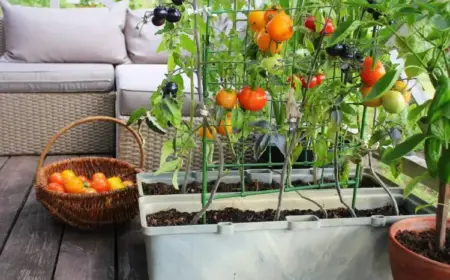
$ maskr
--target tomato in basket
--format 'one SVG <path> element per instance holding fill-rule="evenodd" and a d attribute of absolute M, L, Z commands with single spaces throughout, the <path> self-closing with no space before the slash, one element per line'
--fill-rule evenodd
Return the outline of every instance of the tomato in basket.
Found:
<path fill-rule="evenodd" d="M 61 173 L 57 172 L 54 173 L 49 177 L 48 182 L 51 183 L 57 183 L 61 185 L 65 184 L 64 183 L 64 181 Z"/>
<path fill-rule="evenodd" d="M 51 191 L 55 192 L 64 193 L 65 191 L 64 187 L 62 186 L 64 185 L 57 183 L 53 182 L 49 184 L 47 188 Z"/>

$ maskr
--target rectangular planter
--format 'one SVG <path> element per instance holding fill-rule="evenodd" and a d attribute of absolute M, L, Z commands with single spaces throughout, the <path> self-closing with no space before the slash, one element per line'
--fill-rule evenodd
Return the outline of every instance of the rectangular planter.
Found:
<path fill-rule="evenodd" d="M 258 181 L 262 183 L 281 182 L 281 170 L 257 169 L 247 169 L 244 174 L 244 179 L 248 182 Z M 172 173 L 168 173 L 156 175 L 149 173 L 142 172 L 142 173 L 137 174 L 137 182 L 139 194 L 140 196 L 144 196 L 142 183 L 162 183 L 172 185 Z M 294 182 L 300 180 L 304 181 L 306 183 L 312 183 L 314 179 L 312 167 L 309 169 L 293 169 L 291 175 L 291 181 Z M 226 172 L 226 176 L 222 178 L 221 182 L 228 183 L 236 183 L 240 182 L 240 176 L 239 171 L 234 170 Z M 194 182 L 202 183 L 202 172 L 196 171 L 190 171 L 187 177 L 188 184 Z M 323 173 L 325 179 L 334 180 L 334 168 L 324 168 Z M 377 174 L 388 187 L 395 189 L 399 187 L 396 184 L 380 174 Z M 217 180 L 218 171 L 208 171 L 208 182 Z M 181 186 L 184 182 L 185 176 L 185 172 L 179 172 L 177 177 L 178 183 Z M 322 169 L 317 169 L 317 177 L 320 181 L 322 174 Z M 353 192 L 353 189 L 347 189 L 343 188 L 343 192 Z M 358 192 L 364 192 L 368 190 L 368 188 L 361 188 Z M 324 189 L 321 191 L 329 191 L 334 192 L 334 189 Z M 353 168 L 350 174 L 355 174 L 355 169 Z"/>
<path fill-rule="evenodd" d="M 287 221 L 244 223 L 224 223 L 212 225 L 204 225 L 161 227 L 147 227 L 146 215 L 173 208 L 181 211 L 192 212 L 200 210 L 201 206 L 197 195 L 175 195 L 173 196 L 148 196 L 139 198 L 140 215 L 142 228 L 145 238 L 149 280 L 167 280 L 172 279 L 195 280 L 254 280 L 297 280 L 301 279 L 316 280 L 367 280 L 392 279 L 387 253 L 388 229 L 391 224 L 408 216 L 355 218 L 320 220 L 315 216 L 288 216 Z M 231 207 L 259 211 L 277 207 L 277 194 L 263 195 L 213 201 L 210 210 Z M 370 194 L 362 193 L 358 196 L 357 209 L 381 208 L 390 202 L 387 196 L 381 189 L 372 189 Z M 307 194 L 328 209 L 341 207 L 336 194 L 311 189 Z M 286 193 L 283 209 L 318 209 L 315 205 L 301 198 L 295 193 Z M 412 213 L 417 205 L 422 205 L 426 203 L 414 196 L 404 200 L 400 189 L 393 190 L 396 199 Z M 350 203 L 351 195 L 347 192 L 343 197 Z M 433 209 L 427 209 L 427 213 L 432 213 Z"/>

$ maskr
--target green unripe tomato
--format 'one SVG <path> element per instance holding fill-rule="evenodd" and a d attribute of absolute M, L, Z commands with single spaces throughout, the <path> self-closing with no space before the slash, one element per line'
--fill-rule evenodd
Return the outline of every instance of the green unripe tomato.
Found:
<path fill-rule="evenodd" d="M 386 111 L 386 112 L 394 114 L 399 113 L 404 110 L 407 106 L 407 105 L 403 96 L 399 91 L 392 91 L 392 90 L 385 93 L 382 98 L 383 102 L 383 106 Z"/>
<path fill-rule="evenodd" d="M 283 58 L 279 55 L 277 54 L 271 57 L 268 57 L 262 60 L 261 65 L 264 68 L 271 74 L 278 74 L 282 73 L 283 63 Z"/>

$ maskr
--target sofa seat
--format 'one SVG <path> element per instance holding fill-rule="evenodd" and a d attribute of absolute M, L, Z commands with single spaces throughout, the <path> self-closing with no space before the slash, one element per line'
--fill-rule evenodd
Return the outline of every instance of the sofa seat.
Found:
<path fill-rule="evenodd" d="M 163 64 L 124 64 L 116 67 L 116 78 L 117 102 L 116 107 L 119 116 L 130 116 L 131 113 L 137 109 L 142 108 L 150 109 L 150 98 L 156 91 L 166 77 L 167 69 L 167 65 Z M 185 89 L 184 90 L 186 97 L 183 108 L 183 116 L 189 116 L 190 108 L 190 79 L 185 75 L 183 75 Z M 194 80 L 194 87 L 197 88 L 196 77 Z M 198 100 L 196 88 L 196 100 Z"/>
<path fill-rule="evenodd" d="M 35 63 L 0 63 L 0 93 L 59 93 L 108 92 L 114 89 L 114 69 L 113 65 L 105 64 L 79 64 Z"/>

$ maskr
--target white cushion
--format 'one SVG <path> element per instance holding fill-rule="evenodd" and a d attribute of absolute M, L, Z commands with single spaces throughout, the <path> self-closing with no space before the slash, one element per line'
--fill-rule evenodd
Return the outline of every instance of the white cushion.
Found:
<path fill-rule="evenodd" d="M 5 93 L 23 93 L 42 92 L 46 93 L 53 92 L 107 92 L 112 90 L 114 86 L 114 66 L 106 64 L 53 64 L 13 63 L 0 63 L 0 92 Z"/>
<path fill-rule="evenodd" d="M 159 64 L 149 65 L 151 64 L 129 64 L 125 65 L 120 65 L 116 67 L 116 87 L 118 98 L 119 114 L 123 116 L 129 116 L 134 111 L 139 108 L 144 108 L 149 109 L 150 99 L 152 95 L 158 88 L 166 77 L 164 76 L 167 72 L 167 65 Z M 184 85 L 186 97 L 183 108 L 183 115 L 188 117 L 190 110 L 190 104 L 189 100 L 190 90 L 190 79 L 185 75 L 183 75 Z M 197 88 L 196 77 L 194 74 L 194 87 Z"/>
<path fill-rule="evenodd" d="M 6 52 L 2 59 L 4 61 L 39 63 L 45 62 L 50 63 L 100 63 L 117 64 L 129 62 L 126 49 L 124 31 L 126 12 L 128 5 L 127 1 L 117 3 L 111 9 L 105 8 L 81 8 L 59 9 L 28 7 L 9 4 L 6 0 L 0 0 L 0 4 L 3 10 L 4 18 L 6 45 Z"/>
<path fill-rule="evenodd" d="M 168 58 L 167 52 L 156 53 L 162 39 L 162 35 L 156 35 L 154 34 L 163 28 L 163 26 L 157 27 L 150 22 L 143 24 L 143 18 L 148 9 L 145 10 L 135 10 L 137 11 L 128 10 L 126 18 L 125 33 L 126 42 L 128 54 L 130 58 L 134 63 L 143 64 L 167 64 Z"/>

